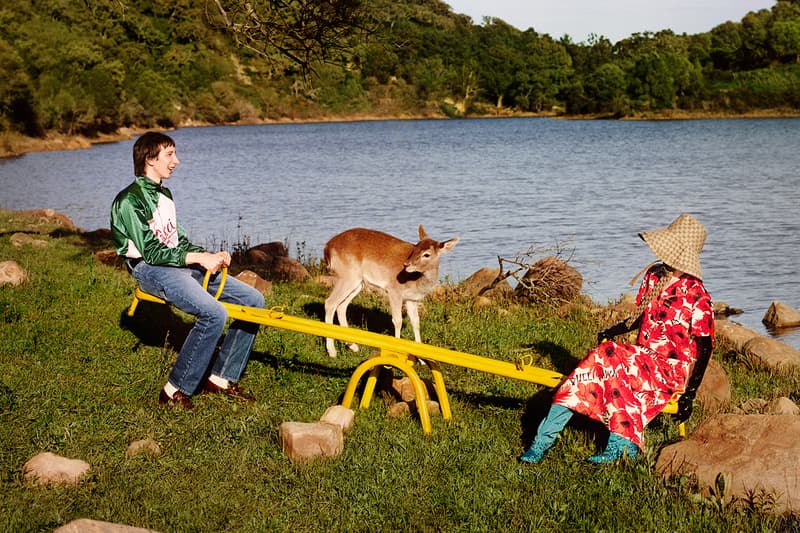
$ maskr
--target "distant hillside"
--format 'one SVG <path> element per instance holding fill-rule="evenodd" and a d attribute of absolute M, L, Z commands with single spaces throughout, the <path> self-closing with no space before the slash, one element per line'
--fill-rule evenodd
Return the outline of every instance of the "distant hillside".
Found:
<path fill-rule="evenodd" d="M 41 136 L 47 132 L 91 136 L 128 128 L 168 127 L 177 125 L 364 117 L 421 116 L 465 116 L 501 112 L 586 114 L 619 118 L 657 113 L 745 113 L 778 108 L 793 114 L 800 106 L 800 0 L 780 1 L 770 10 L 749 13 L 738 23 L 727 22 L 698 35 L 676 35 L 669 31 L 635 34 L 614 45 L 604 38 L 583 44 L 515 28 L 496 18 L 479 25 L 439 0 L 364 0 L 298 1 L 278 10 L 275 2 L 234 0 L 167 0 L 66 2 L 59 0 L 5 0 L 0 12 L 0 133 Z"/>

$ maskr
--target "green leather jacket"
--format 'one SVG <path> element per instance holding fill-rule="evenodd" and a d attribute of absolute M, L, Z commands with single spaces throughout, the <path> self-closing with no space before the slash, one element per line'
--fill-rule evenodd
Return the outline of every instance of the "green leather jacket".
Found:
<path fill-rule="evenodd" d="M 118 255 L 130 259 L 142 258 L 147 264 L 169 266 L 186 266 L 186 253 L 205 251 L 203 247 L 191 243 L 177 219 L 175 206 L 170 190 L 144 176 L 138 176 L 133 182 L 116 196 L 111 206 L 110 219 L 112 238 Z"/>

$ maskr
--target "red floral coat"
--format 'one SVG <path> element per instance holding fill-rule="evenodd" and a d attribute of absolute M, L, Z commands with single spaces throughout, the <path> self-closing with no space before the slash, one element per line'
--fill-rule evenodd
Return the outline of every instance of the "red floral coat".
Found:
<path fill-rule="evenodd" d="M 601 422 L 613 432 L 627 438 L 642 449 L 644 427 L 662 410 L 675 392 L 684 390 L 690 367 L 697 357 L 696 337 L 707 336 L 713 339 L 714 325 L 712 299 L 700 280 L 686 273 L 669 285 L 645 308 L 636 345 L 626 344 L 610 341 L 602 343 L 587 354 L 572 373 L 565 378 L 552 401 Z M 659 279 L 652 268 L 645 276 L 637 296 L 637 305 Z"/>

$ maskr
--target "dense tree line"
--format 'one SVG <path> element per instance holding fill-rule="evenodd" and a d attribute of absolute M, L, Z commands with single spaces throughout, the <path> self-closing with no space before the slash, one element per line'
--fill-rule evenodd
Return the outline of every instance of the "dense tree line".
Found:
<path fill-rule="evenodd" d="M 699 35 L 677 35 L 670 31 L 637 33 L 614 44 L 601 35 L 577 44 L 567 36 L 553 37 L 530 29 L 520 30 L 495 17 L 475 22 L 439 0 L 86 0 L 5 0 L 0 8 L 0 131 L 13 131 L 35 136 L 50 130 L 91 135 L 125 126 L 157 126 L 368 114 L 384 116 L 435 113 L 457 116 L 491 112 L 501 109 L 529 112 L 551 111 L 621 117 L 644 112 L 671 110 L 739 112 L 768 108 L 800 109 L 800 0 L 778 0 L 772 9 L 748 13 L 740 22 L 725 22 Z"/>

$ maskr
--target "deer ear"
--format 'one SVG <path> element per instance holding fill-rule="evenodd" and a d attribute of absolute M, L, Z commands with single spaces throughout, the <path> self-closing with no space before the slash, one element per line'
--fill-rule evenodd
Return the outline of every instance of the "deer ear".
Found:
<path fill-rule="evenodd" d="M 419 237 L 420 241 L 425 239 L 428 238 L 428 237 L 422 224 L 420 224 L 418 228 L 419 233 Z"/>
<path fill-rule="evenodd" d="M 441 243 L 440 244 L 440 248 L 441 246 L 443 252 L 447 252 L 451 250 L 457 243 L 459 239 L 460 238 L 456 237 Z"/>

